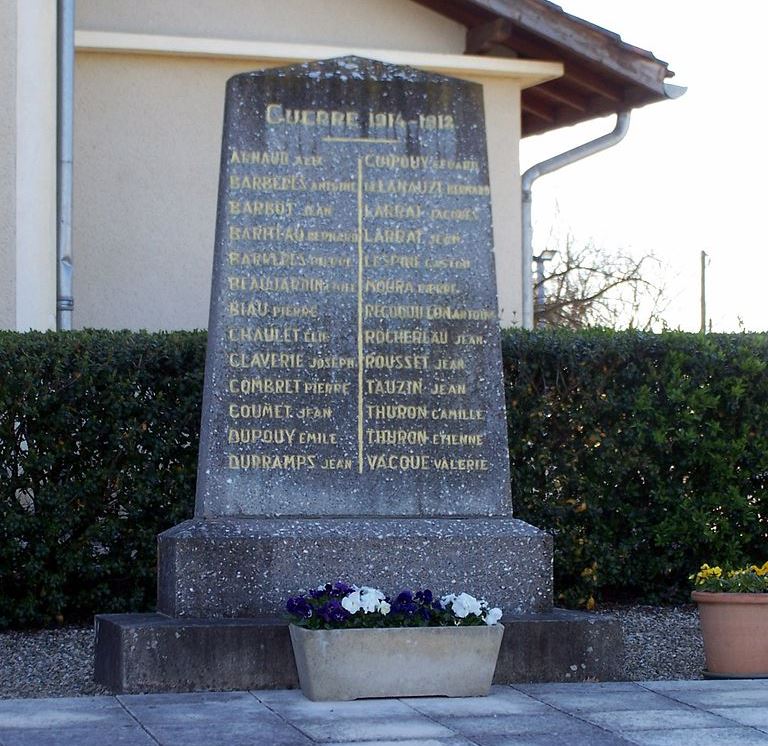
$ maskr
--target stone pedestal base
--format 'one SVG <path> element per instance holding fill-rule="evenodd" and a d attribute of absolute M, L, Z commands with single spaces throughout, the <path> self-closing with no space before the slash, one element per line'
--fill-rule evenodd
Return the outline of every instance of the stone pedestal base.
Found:
<path fill-rule="evenodd" d="M 96 616 L 95 681 L 118 693 L 298 688 L 298 680 L 287 622 L 274 619 L 174 619 L 158 614 L 109 614 Z M 624 648 L 619 622 L 611 617 L 571 611 L 555 610 L 549 613 L 503 617 L 505 631 L 494 678 L 494 683 L 537 682 L 559 682 L 593 680 L 608 681 L 622 678 Z"/>
<path fill-rule="evenodd" d="M 546 612 L 552 609 L 552 536 L 522 521 L 504 517 L 464 518 L 358 518 L 193 519 L 176 526 L 158 536 L 158 611 L 173 618 L 253 618 L 283 614 L 286 597 L 316 587 L 318 583 L 337 580 L 377 587 L 391 594 L 405 588 L 429 588 L 437 593 L 468 592 L 504 609 L 505 615 Z"/>

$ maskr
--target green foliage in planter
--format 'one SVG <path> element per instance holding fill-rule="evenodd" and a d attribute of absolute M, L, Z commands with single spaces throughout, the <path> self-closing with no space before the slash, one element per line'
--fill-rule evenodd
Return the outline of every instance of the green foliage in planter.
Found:
<path fill-rule="evenodd" d="M 547 331 L 506 333 L 503 339 L 514 503 L 517 516 L 553 533 L 555 540 L 555 587 L 561 603 L 585 605 L 592 599 L 614 600 L 679 601 L 688 598 L 690 569 L 710 557 L 725 565 L 743 565 L 764 554 L 768 538 L 768 335 L 698 335 L 679 333 L 653 334 L 596 330 L 584 332 Z"/>
<path fill-rule="evenodd" d="M 86 618 L 93 613 L 144 609 L 153 606 L 155 594 L 155 534 L 191 516 L 194 497 L 205 335 L 198 333 L 153 334 L 120 332 L 87 331 L 67 333 L 0 333 L 0 626 L 42 624 Z"/>

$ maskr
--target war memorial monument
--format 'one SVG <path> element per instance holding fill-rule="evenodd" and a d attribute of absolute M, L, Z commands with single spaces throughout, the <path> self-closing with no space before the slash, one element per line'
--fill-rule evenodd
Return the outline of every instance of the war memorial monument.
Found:
<path fill-rule="evenodd" d="M 512 517 L 482 89 L 478 84 L 360 58 L 349 57 L 236 75 L 227 86 L 195 516 L 158 536 L 158 613 L 97 616 L 96 679 L 119 692 L 296 687 L 296 672 L 282 610 L 287 596 L 332 579 L 386 588 L 425 587 L 484 596 L 504 609 L 505 634 L 496 681 L 606 679 L 615 676 L 621 664 L 619 630 L 613 621 L 552 608 L 552 536 Z"/>

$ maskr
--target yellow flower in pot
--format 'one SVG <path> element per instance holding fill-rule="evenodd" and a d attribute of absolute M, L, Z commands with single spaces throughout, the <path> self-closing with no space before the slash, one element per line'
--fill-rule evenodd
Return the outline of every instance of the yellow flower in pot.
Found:
<path fill-rule="evenodd" d="M 768 678 L 768 561 L 761 566 L 753 565 L 741 568 L 731 569 L 704 564 L 698 573 L 691 576 L 695 588 L 691 598 L 698 604 L 707 665 L 704 676 L 708 678 Z"/>

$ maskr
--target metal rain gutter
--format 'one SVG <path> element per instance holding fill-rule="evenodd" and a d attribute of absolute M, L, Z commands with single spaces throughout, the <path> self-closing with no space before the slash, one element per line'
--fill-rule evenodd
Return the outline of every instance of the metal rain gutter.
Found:
<path fill-rule="evenodd" d="M 522 174 L 522 325 L 524 329 L 533 329 L 533 293 L 532 270 L 533 252 L 532 239 L 533 235 L 532 220 L 532 189 L 534 181 L 540 177 L 616 145 L 625 137 L 629 127 L 630 110 L 618 112 L 615 128 L 609 133 L 536 164 Z"/>
<path fill-rule="evenodd" d="M 56 328 L 60 331 L 72 330 L 73 295 L 72 225 L 73 109 L 74 79 L 74 32 L 75 0 L 58 0 L 57 7 L 57 150 L 57 296 L 56 305 Z"/>

